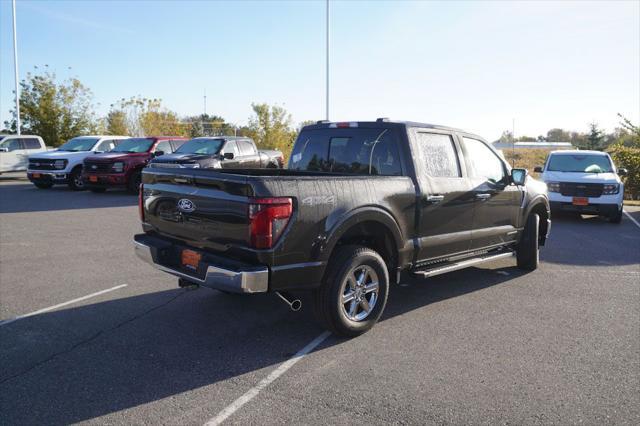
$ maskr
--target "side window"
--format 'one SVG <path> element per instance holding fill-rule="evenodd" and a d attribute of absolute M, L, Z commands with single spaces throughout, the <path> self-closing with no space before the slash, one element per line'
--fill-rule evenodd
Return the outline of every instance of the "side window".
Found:
<path fill-rule="evenodd" d="M 255 155 L 256 153 L 255 149 L 252 143 L 244 140 L 239 140 L 238 143 L 240 149 L 241 155 Z"/>
<path fill-rule="evenodd" d="M 9 152 L 18 150 L 23 149 L 23 145 L 21 141 L 21 139 L 11 139 L 7 145 L 5 146 L 7 147 Z"/>
<path fill-rule="evenodd" d="M 417 132 L 417 140 L 420 152 L 420 156 L 419 161 L 424 165 L 426 173 L 431 177 L 441 178 L 445 178 L 449 177 L 454 178 L 461 177 L 461 173 L 459 161 L 454 142 L 451 135 L 422 132 Z"/>
<path fill-rule="evenodd" d="M 464 137 L 463 140 L 466 149 L 466 153 L 472 166 L 473 173 L 474 177 L 481 177 L 492 183 L 496 183 L 502 181 L 505 176 L 504 166 L 502 162 L 492 150 L 482 142 L 478 140 Z"/>
<path fill-rule="evenodd" d="M 384 131 L 371 138 L 335 137 L 330 138 L 329 147 L 329 172 L 350 173 L 364 175 L 386 175 L 397 176 L 402 174 L 401 170 L 397 145 L 392 137 L 387 137 Z"/>
<path fill-rule="evenodd" d="M 104 140 L 97 146 L 95 150 L 98 151 L 106 152 L 111 150 L 112 149 L 116 146 L 116 144 L 114 140 Z"/>
<path fill-rule="evenodd" d="M 235 141 L 227 141 L 222 151 L 222 154 L 229 153 L 233 153 L 235 157 L 239 156 L 238 148 Z"/>
<path fill-rule="evenodd" d="M 172 152 L 170 141 L 166 140 L 162 141 L 161 141 L 157 144 L 154 152 L 161 151 L 166 154 L 168 154 Z"/>
<path fill-rule="evenodd" d="M 39 140 L 34 138 L 25 138 L 24 140 L 23 138 L 24 149 L 37 149 L 41 148 L 41 145 Z"/>

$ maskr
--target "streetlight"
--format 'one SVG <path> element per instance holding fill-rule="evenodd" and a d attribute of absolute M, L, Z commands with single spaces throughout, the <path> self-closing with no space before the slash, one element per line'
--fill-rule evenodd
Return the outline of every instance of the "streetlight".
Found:
<path fill-rule="evenodd" d="M 16 122 L 17 134 L 20 135 L 21 133 L 20 110 L 19 102 L 20 94 L 18 76 L 18 67 L 17 44 L 16 17 L 16 1 L 12 0 L 13 27 L 13 36 L 14 58 L 15 83 L 16 105 Z"/>

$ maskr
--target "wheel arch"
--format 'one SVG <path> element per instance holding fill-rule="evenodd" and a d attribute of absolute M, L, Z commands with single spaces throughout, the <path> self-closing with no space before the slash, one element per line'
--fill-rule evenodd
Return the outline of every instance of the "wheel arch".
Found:
<path fill-rule="evenodd" d="M 550 209 L 548 200 L 544 196 L 540 195 L 531 200 L 528 205 L 522 218 L 522 223 L 525 223 L 530 214 L 534 213 L 538 214 L 540 218 L 539 227 L 539 241 L 540 245 L 544 245 L 550 230 Z"/>

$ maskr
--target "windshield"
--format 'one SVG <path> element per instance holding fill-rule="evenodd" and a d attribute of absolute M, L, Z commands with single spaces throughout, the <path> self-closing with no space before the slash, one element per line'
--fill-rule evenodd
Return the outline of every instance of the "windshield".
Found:
<path fill-rule="evenodd" d="M 90 151 L 94 146 L 99 139 L 90 137 L 77 137 L 71 139 L 57 149 L 60 151 L 69 151 L 73 152 L 86 151 Z"/>
<path fill-rule="evenodd" d="M 115 152 L 138 153 L 147 152 L 151 147 L 153 143 L 153 139 L 147 138 L 132 138 L 126 140 L 122 142 L 115 148 L 110 152 Z"/>
<path fill-rule="evenodd" d="M 603 155 L 596 155 L 582 154 L 568 155 L 565 154 L 561 155 L 552 155 L 549 160 L 547 171 L 570 172 L 597 173 L 608 173 L 612 172 L 612 166 L 608 157 Z"/>
<path fill-rule="evenodd" d="M 221 139 L 193 139 L 188 141 L 178 148 L 174 153 L 181 153 L 204 154 L 217 154 L 220 150 L 222 146 L 224 141 Z"/>

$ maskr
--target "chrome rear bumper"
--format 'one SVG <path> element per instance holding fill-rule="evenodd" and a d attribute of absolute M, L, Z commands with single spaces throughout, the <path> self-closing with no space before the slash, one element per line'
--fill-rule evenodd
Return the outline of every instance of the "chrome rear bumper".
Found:
<path fill-rule="evenodd" d="M 236 271 L 209 264 L 207 265 L 206 272 L 204 279 L 199 278 L 175 269 L 170 268 L 156 262 L 153 255 L 153 250 L 151 246 L 138 241 L 134 241 L 134 249 L 137 256 L 141 259 L 158 269 L 196 284 L 216 289 L 237 293 L 259 293 L 268 291 L 269 272 L 267 267 L 260 267 L 245 271 Z"/>

